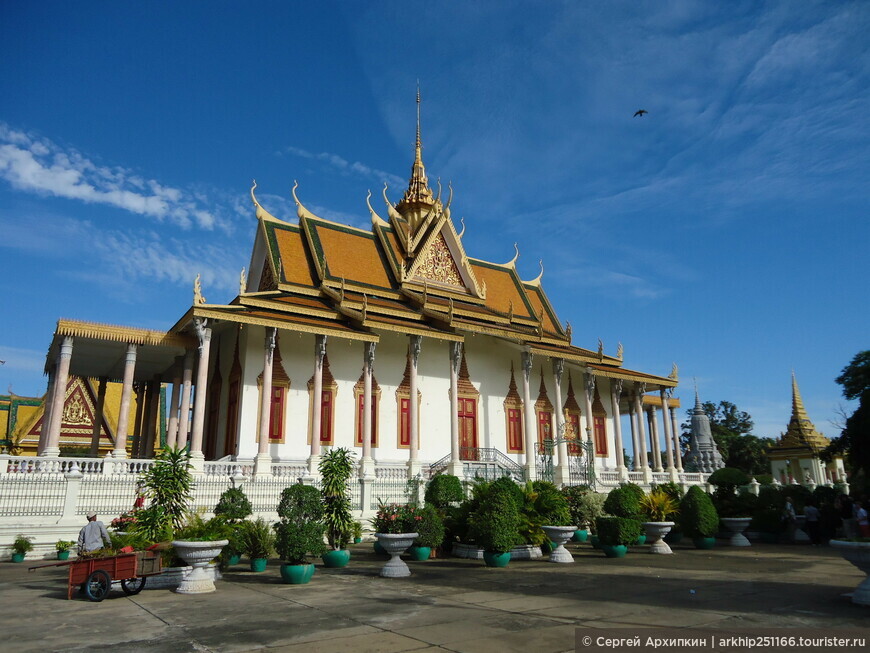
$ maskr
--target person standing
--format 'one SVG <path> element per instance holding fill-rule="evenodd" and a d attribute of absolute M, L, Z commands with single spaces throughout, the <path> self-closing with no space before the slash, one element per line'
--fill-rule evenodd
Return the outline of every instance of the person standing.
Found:
<path fill-rule="evenodd" d="M 785 505 L 783 511 L 783 522 L 786 528 L 786 537 L 788 542 L 793 542 L 796 529 L 796 512 L 790 496 L 786 496 L 785 501 Z"/>
<path fill-rule="evenodd" d="M 107 547 L 111 547 L 111 539 L 104 525 L 101 521 L 97 521 L 97 514 L 93 511 L 87 513 L 88 523 L 81 530 L 79 534 L 77 543 L 79 554 L 88 553 L 103 548 L 104 541 Z"/>
<path fill-rule="evenodd" d="M 862 498 L 861 500 L 855 501 L 856 511 L 856 519 L 858 532 L 858 536 L 864 538 L 870 538 L 870 519 L 868 519 L 868 512 L 866 508 L 866 500 Z"/>
<path fill-rule="evenodd" d="M 806 525 L 809 537 L 813 546 L 818 546 L 821 544 L 820 527 L 820 522 L 821 514 L 813 499 L 809 499 L 804 509 L 804 515 L 806 519 Z"/>

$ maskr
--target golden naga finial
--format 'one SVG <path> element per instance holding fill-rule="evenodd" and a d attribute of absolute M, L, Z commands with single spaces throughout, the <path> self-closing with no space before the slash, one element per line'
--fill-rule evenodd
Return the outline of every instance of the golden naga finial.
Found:
<path fill-rule="evenodd" d="M 202 294 L 201 279 L 201 275 L 197 274 L 194 281 L 194 305 L 201 305 L 206 303 L 206 298 Z"/>
<path fill-rule="evenodd" d="M 599 338 L 598 341 L 598 349 L 597 351 L 599 358 L 600 361 L 603 361 L 604 355 L 604 344 L 601 338 Z"/>
<path fill-rule="evenodd" d="M 624 352 L 623 346 L 621 342 L 619 342 L 618 345 L 617 349 L 616 358 L 620 360 L 621 361 L 623 360 Z"/>
<path fill-rule="evenodd" d="M 535 285 L 539 285 L 541 281 L 544 274 L 544 266 L 543 261 L 541 258 L 539 261 L 540 268 L 540 272 L 538 276 L 534 279 L 528 283 Z"/>
<path fill-rule="evenodd" d="M 674 361 L 671 372 L 668 376 L 668 378 L 673 380 L 674 381 L 678 381 L 678 367 L 676 363 Z"/>
<path fill-rule="evenodd" d="M 515 267 L 516 262 L 518 259 L 520 255 L 518 247 L 518 245 L 515 241 L 514 246 L 515 250 L 515 254 L 513 258 L 504 265 L 507 266 L 513 266 Z"/>
<path fill-rule="evenodd" d="M 462 238 L 465 232 L 466 226 L 464 222 L 464 218 L 462 217 L 461 216 L 460 221 L 462 228 L 460 232 L 457 237 L 458 239 Z"/>
<path fill-rule="evenodd" d="M 487 293 L 487 286 L 485 278 L 482 282 L 481 293 L 482 297 L 485 298 Z"/>
<path fill-rule="evenodd" d="M 239 294 L 241 295 L 245 293 L 247 284 L 246 268 L 243 267 L 240 274 L 239 283 Z"/>
<path fill-rule="evenodd" d="M 566 321 L 566 328 L 565 332 L 569 343 L 570 344 L 572 338 L 572 334 L 573 330 L 570 321 Z M 570 377 L 570 372 L 569 374 L 569 379 Z"/>

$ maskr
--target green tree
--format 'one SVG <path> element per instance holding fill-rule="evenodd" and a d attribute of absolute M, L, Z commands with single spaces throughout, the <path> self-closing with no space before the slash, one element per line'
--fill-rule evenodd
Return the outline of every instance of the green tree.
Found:
<path fill-rule="evenodd" d="M 726 466 L 740 469 L 750 474 L 765 473 L 769 471 L 769 462 L 767 458 L 767 450 L 771 441 L 751 434 L 754 424 L 750 414 L 741 410 L 734 404 L 728 401 L 720 401 L 718 405 L 712 402 L 703 402 L 702 406 L 710 422 L 712 435 Z M 688 452 L 691 435 L 691 416 L 693 407 L 687 411 L 688 421 L 682 424 L 681 442 L 684 452 Z"/>
<path fill-rule="evenodd" d="M 843 394 L 846 399 L 859 401 L 858 407 L 847 419 L 840 436 L 834 438 L 831 444 L 824 452 L 826 458 L 830 459 L 833 455 L 844 455 L 853 479 L 863 477 L 864 483 L 870 485 L 870 422 L 870 350 L 858 352 L 835 380 L 843 387 Z"/>

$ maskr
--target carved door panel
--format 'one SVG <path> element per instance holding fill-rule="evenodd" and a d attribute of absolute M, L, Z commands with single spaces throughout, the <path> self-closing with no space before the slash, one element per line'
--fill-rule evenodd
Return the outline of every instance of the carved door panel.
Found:
<path fill-rule="evenodd" d="M 458 401 L 459 419 L 460 458 L 466 460 L 477 460 L 477 454 L 476 450 L 478 446 L 477 435 L 477 417 L 476 413 L 477 403 L 476 399 L 472 398 L 464 398 L 460 397 Z"/>

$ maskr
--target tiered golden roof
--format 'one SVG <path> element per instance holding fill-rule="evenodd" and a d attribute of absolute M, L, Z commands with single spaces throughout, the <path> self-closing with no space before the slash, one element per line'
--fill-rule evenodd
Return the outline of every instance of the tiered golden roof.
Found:
<path fill-rule="evenodd" d="M 807 455 L 815 455 L 828 446 L 831 441 L 816 430 L 805 409 L 795 376 L 792 373 L 792 412 L 787 430 L 771 448 L 768 455 L 774 459 L 781 459 L 802 454 Z"/>

